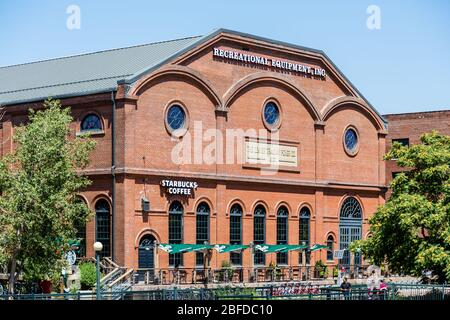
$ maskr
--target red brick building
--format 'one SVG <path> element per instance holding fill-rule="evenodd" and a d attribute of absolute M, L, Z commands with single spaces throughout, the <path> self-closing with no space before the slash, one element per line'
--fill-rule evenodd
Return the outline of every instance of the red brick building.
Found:
<path fill-rule="evenodd" d="M 196 244 L 233 244 L 306 245 L 309 249 L 315 244 L 329 244 L 333 249 L 346 248 L 351 241 L 367 237 L 369 217 L 384 200 L 386 177 L 382 157 L 385 151 L 386 122 L 322 51 L 222 29 L 205 36 L 169 41 L 0 68 L 0 102 L 5 108 L 0 134 L 2 155 L 11 151 L 14 128 L 26 119 L 27 108 L 40 108 L 44 99 L 49 96 L 60 98 L 64 106 L 70 106 L 75 120 L 72 125 L 74 137 L 87 130 L 98 143 L 86 172 L 93 181 L 92 186 L 79 195 L 97 215 L 86 226 L 86 255 L 93 256 L 92 245 L 96 237 L 104 244 L 104 255 L 112 256 L 118 264 L 135 268 L 156 266 L 154 252 L 143 245 L 151 242 Z M 302 251 L 296 250 L 276 255 L 259 252 L 252 258 L 251 250 L 235 253 L 220 253 L 212 250 L 211 268 L 220 267 L 224 259 L 244 266 L 277 264 L 297 266 L 302 259 Z M 185 253 L 182 258 L 159 250 L 157 267 L 164 268 L 178 264 L 191 268 L 200 263 L 195 252 Z M 304 255 L 310 265 L 320 259 L 330 265 L 338 262 L 326 250 L 308 251 Z M 242 152 L 242 162 L 199 160 L 196 147 L 205 155 L 226 155 Z M 244 132 L 242 146 L 219 142 L 217 134 L 227 137 L 228 132 Z M 174 151 L 181 142 L 192 143 L 191 158 L 180 162 Z M 341 262 L 353 263 L 347 254 Z M 207 134 L 215 131 L 214 139 Z"/>
<path fill-rule="evenodd" d="M 389 122 L 389 133 L 386 142 L 386 153 L 390 150 L 393 142 L 396 141 L 405 145 L 420 144 L 420 138 L 422 134 L 436 130 L 441 134 L 450 135 L 450 110 L 445 110 L 443 111 L 420 112 L 397 114 L 389 114 L 382 116 Z M 390 183 L 395 174 L 404 170 L 404 169 L 397 166 L 395 160 L 386 161 L 386 186 Z"/>

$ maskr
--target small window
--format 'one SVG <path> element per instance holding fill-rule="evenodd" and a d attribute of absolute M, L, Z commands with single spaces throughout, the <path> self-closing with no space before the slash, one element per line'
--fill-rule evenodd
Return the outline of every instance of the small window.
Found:
<path fill-rule="evenodd" d="M 81 131 L 85 132 L 88 131 L 103 131 L 102 124 L 100 118 L 95 114 L 88 114 L 83 120 L 81 124 Z"/>
<path fill-rule="evenodd" d="M 331 235 L 329 235 L 327 239 L 327 247 L 328 245 L 327 252 L 327 261 L 333 261 L 334 257 L 333 258 L 334 242 L 334 237 Z"/>
<path fill-rule="evenodd" d="M 166 117 L 167 124 L 170 130 L 173 131 L 184 128 L 185 127 L 186 119 L 186 113 L 183 108 L 179 105 L 177 104 L 173 104 L 175 105 L 170 106 L 167 112 L 167 119 Z"/>
<path fill-rule="evenodd" d="M 270 130 L 277 129 L 280 125 L 280 109 L 276 103 L 272 101 L 268 101 L 265 105 L 263 109 L 263 120 L 266 127 Z"/>
<path fill-rule="evenodd" d="M 397 142 L 401 144 L 403 146 L 404 146 L 408 147 L 409 145 L 409 138 L 402 138 L 400 139 L 392 139 L 392 145 L 395 142 Z"/>
<path fill-rule="evenodd" d="M 358 150 L 358 135 L 355 129 L 351 128 L 346 129 L 345 133 L 344 134 L 344 145 L 346 152 L 350 155 L 356 155 L 356 154 Z"/>

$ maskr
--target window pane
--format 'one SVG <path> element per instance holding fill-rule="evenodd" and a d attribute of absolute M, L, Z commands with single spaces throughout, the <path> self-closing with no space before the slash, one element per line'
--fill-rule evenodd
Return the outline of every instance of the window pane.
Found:
<path fill-rule="evenodd" d="M 177 201 L 173 203 L 169 209 L 169 222 L 168 220 L 169 228 L 169 243 L 177 244 L 181 244 L 183 240 L 183 208 L 181 204 Z M 169 265 L 174 266 L 179 266 L 183 265 L 183 253 L 177 253 L 175 254 L 169 254 Z"/>
<path fill-rule="evenodd" d="M 310 243 L 310 211 L 307 207 L 303 207 L 300 212 L 299 229 L 299 244 L 308 246 L 309 249 Z M 310 264 L 310 252 L 306 250 L 306 264 Z M 300 252 L 299 257 L 299 264 L 303 264 L 302 252 Z"/>
<path fill-rule="evenodd" d="M 264 244 L 265 240 L 265 216 L 266 212 L 263 206 L 260 205 L 255 208 L 254 217 L 254 245 L 260 244 Z M 255 251 L 254 256 L 254 265 L 265 265 L 265 254 L 260 251 Z"/>
<path fill-rule="evenodd" d="M 196 244 L 203 244 L 209 241 L 209 215 L 210 211 L 209 207 L 206 203 L 202 203 L 197 207 L 196 224 Z M 203 256 L 204 256 L 202 252 L 196 252 L 196 265 L 203 266 Z"/>
<path fill-rule="evenodd" d="M 333 260 L 334 241 L 334 238 L 331 236 L 329 236 L 327 240 L 327 247 L 328 245 L 327 254 L 327 260 L 331 261 L 332 260 Z"/>
<path fill-rule="evenodd" d="M 111 226 L 110 215 L 110 209 L 109 205 L 107 201 L 102 199 L 97 202 L 95 206 L 96 214 L 96 241 L 101 242 L 103 246 L 103 248 L 99 255 L 102 257 L 111 257 L 110 246 L 110 230 Z"/>
<path fill-rule="evenodd" d="M 287 208 L 283 207 L 280 207 L 277 214 L 277 235 L 276 233 L 277 240 L 277 244 L 281 245 L 283 244 L 287 244 L 288 242 L 288 229 L 287 231 L 288 225 L 288 213 Z M 288 262 L 288 257 L 287 252 L 280 252 L 278 253 L 277 254 L 277 264 L 287 264 Z"/>
<path fill-rule="evenodd" d="M 242 244 L 242 209 L 240 205 L 236 204 L 231 207 L 230 213 L 230 244 Z M 242 265 L 242 252 L 230 252 L 230 260 L 231 264 L 236 265 Z"/>
<path fill-rule="evenodd" d="M 90 114 L 84 118 L 81 124 L 81 129 L 82 131 L 97 130 L 102 130 L 102 127 L 100 119 L 97 115 L 93 114 Z"/>

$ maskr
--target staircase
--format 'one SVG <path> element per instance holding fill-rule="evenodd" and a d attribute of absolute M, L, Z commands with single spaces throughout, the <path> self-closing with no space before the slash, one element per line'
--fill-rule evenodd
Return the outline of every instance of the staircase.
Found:
<path fill-rule="evenodd" d="M 101 294 L 104 299 L 120 300 L 123 299 L 123 292 L 131 291 L 132 281 L 133 269 L 129 269 L 125 267 L 122 267 L 117 264 L 108 257 L 104 257 L 100 262 L 100 267 L 103 274 L 107 274 L 102 278 L 100 280 L 100 290 Z M 93 289 L 96 290 L 96 287 Z"/>

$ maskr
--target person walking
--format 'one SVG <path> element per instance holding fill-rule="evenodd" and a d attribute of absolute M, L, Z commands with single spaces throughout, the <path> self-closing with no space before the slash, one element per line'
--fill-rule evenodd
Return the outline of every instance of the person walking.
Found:
<path fill-rule="evenodd" d="M 349 300 L 350 299 L 351 285 L 347 280 L 347 277 L 344 277 L 343 281 L 340 287 L 342 292 L 343 292 L 344 298 L 345 300 Z"/>

